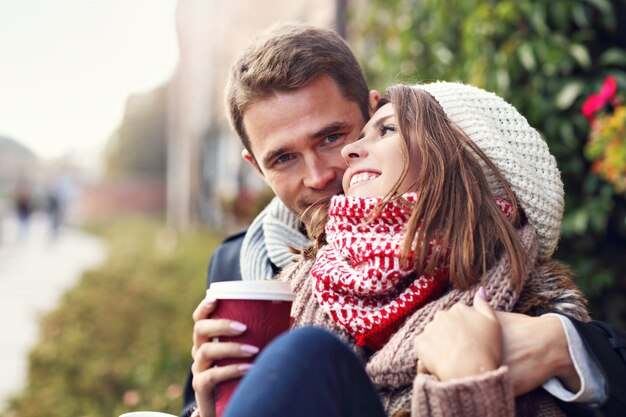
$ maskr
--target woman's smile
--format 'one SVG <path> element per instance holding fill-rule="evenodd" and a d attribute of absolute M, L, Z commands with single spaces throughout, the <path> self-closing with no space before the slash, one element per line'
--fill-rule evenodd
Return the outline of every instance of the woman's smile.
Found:
<path fill-rule="evenodd" d="M 374 179 L 379 177 L 381 173 L 365 172 L 355 173 L 351 178 L 349 186 L 352 187 L 360 183 Z"/>

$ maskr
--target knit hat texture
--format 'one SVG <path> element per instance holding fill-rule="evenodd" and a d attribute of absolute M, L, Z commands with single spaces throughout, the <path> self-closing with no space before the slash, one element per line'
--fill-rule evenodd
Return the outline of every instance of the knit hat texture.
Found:
<path fill-rule="evenodd" d="M 426 91 L 435 98 L 449 118 L 468 135 L 473 142 L 482 150 L 498 169 L 513 190 L 530 224 L 536 230 L 539 240 L 539 258 L 548 259 L 556 249 L 560 233 L 564 202 L 564 189 L 554 156 L 550 153 L 547 145 L 540 135 L 514 107 L 495 94 L 461 83 L 437 82 L 413 87 Z M 497 196 L 505 196 L 495 175 L 479 158 L 493 194 Z"/>

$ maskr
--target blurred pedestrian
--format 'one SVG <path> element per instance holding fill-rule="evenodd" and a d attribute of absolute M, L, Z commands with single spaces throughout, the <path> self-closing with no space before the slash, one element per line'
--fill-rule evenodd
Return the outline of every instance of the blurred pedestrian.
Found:
<path fill-rule="evenodd" d="M 60 176 L 53 179 L 49 185 L 46 194 L 46 210 L 49 218 L 50 226 L 50 232 L 53 239 L 57 238 L 64 220 L 66 208 L 71 194 L 71 181 L 67 178 Z"/>
<path fill-rule="evenodd" d="M 13 196 L 15 212 L 19 223 L 19 238 L 22 239 L 27 235 L 30 220 L 34 207 L 31 187 L 27 180 L 23 179 L 19 179 L 16 185 Z"/>
<path fill-rule="evenodd" d="M 59 231 L 62 221 L 62 210 L 60 196 L 56 193 L 54 189 L 50 189 L 46 197 L 46 208 L 50 223 L 50 228 L 51 236 L 54 240 L 58 237 Z"/>

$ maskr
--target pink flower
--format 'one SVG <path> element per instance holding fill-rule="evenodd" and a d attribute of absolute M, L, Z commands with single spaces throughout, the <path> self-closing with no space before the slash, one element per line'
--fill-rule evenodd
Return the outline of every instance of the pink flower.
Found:
<path fill-rule="evenodd" d="M 593 123 L 596 113 L 604 108 L 606 104 L 614 99 L 617 89 L 617 82 L 615 76 L 607 76 L 604 81 L 599 93 L 590 95 L 583 103 L 582 108 L 582 113 L 587 119 L 589 123 Z"/>
<path fill-rule="evenodd" d="M 590 123 L 594 121 L 594 115 L 604 107 L 608 100 L 600 94 L 593 94 L 584 101 L 582 105 L 582 114 L 587 118 Z"/>
<path fill-rule="evenodd" d="M 123 404 L 128 407 L 133 407 L 138 405 L 141 401 L 141 395 L 139 391 L 135 390 L 129 390 L 124 393 L 122 400 Z"/>
<path fill-rule="evenodd" d="M 607 102 L 616 95 L 617 88 L 617 84 L 615 76 L 607 76 L 604 81 L 603 85 L 601 89 L 600 94 Z"/>

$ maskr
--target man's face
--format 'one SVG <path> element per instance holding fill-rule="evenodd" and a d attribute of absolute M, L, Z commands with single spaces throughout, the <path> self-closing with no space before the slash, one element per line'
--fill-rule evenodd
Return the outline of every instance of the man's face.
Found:
<path fill-rule="evenodd" d="M 246 131 L 249 137 L 251 150 L 254 156 L 244 150 L 243 155 L 263 176 L 266 182 L 287 207 L 296 213 L 300 213 L 313 203 L 341 192 L 342 188 L 341 181 L 346 165 L 341 155 L 342 147 L 356 139 L 365 123 L 357 103 L 345 99 L 331 77 L 321 76 L 306 86 L 293 91 L 279 92 L 273 96 L 254 103 L 244 113 L 243 120 Z"/>

